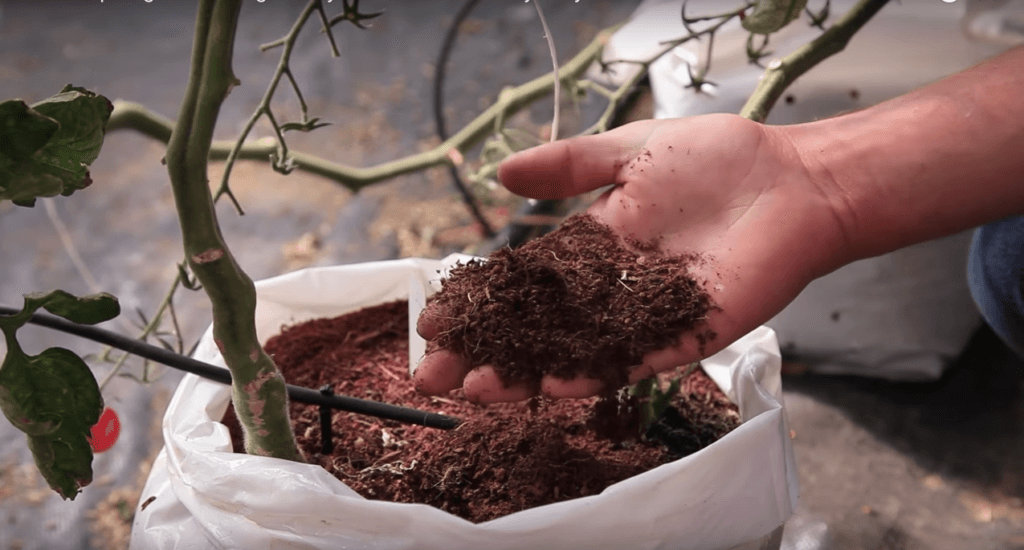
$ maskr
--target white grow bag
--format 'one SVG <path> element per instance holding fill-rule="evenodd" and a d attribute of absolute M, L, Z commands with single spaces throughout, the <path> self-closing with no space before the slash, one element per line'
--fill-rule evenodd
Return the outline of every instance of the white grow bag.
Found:
<path fill-rule="evenodd" d="M 562 549 L 656 549 L 757 550 L 778 548 L 783 522 L 793 513 L 797 499 L 796 468 L 782 402 L 779 351 L 774 332 L 763 326 L 704 362 L 705 370 L 739 407 L 743 424 L 712 445 L 692 455 L 611 486 L 600 494 L 523 511 L 477 525 L 427 505 L 391 503 L 364 499 L 319 466 L 233 453 L 227 428 L 219 422 L 230 400 L 230 387 L 189 374 L 182 380 L 166 411 L 162 428 L 165 445 L 156 460 L 140 498 L 146 509 L 136 511 L 131 540 L 131 549 L 212 548 L 237 549 L 435 549 L 439 550 Z M 309 269 L 258 282 L 257 332 L 262 342 L 280 331 L 281 326 L 319 317 L 332 316 L 411 295 L 439 284 L 439 272 L 459 258 L 440 260 L 411 259 Z M 208 330 L 195 354 L 196 359 L 224 366 Z"/>

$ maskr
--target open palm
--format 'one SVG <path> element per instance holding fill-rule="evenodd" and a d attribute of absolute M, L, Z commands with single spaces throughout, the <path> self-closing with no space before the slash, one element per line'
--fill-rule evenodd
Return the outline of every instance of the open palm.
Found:
<path fill-rule="evenodd" d="M 839 266 L 835 262 L 846 245 L 838 215 L 840 206 L 829 192 L 828 182 L 813 181 L 800 155 L 780 131 L 733 115 L 709 115 L 684 119 L 637 122 L 597 136 L 570 139 L 527 150 L 509 158 L 500 168 L 500 181 L 513 192 L 537 199 L 565 198 L 613 184 L 588 210 L 595 218 L 611 227 L 620 237 L 648 241 L 656 238 L 665 253 L 698 253 L 708 260 L 691 267 L 692 274 L 704 284 L 717 308 L 708 314 L 708 328 L 718 336 L 701 347 L 693 334 L 684 334 L 676 347 L 649 353 L 631 375 L 631 381 L 714 354 L 776 314 L 812 280 Z M 422 392 L 438 394 L 463 386 L 470 398 L 485 402 L 518 400 L 530 397 L 533 391 L 524 386 L 504 387 L 490 366 L 470 365 L 465 359 L 443 349 L 429 354 L 416 371 L 416 381 Z M 550 397 L 585 397 L 601 390 L 597 380 L 564 380 L 546 377 L 540 388 Z M 428 309 L 420 319 L 418 330 L 428 340 L 443 329 Z"/>

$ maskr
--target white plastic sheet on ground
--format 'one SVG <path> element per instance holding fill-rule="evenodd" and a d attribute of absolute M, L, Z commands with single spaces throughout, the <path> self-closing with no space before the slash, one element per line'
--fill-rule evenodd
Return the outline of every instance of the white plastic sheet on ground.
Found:
<path fill-rule="evenodd" d="M 139 502 L 151 501 L 145 509 L 135 511 L 131 549 L 210 548 L 241 549 L 274 548 L 493 550 L 508 549 L 777 549 L 781 526 L 796 506 L 798 478 L 782 404 L 779 349 L 773 331 L 762 326 L 704 363 L 706 371 L 740 408 L 743 424 L 719 441 L 697 453 L 609 487 L 602 494 L 531 509 L 476 525 L 430 506 L 366 500 L 318 466 L 232 453 L 228 429 L 219 422 L 230 400 L 230 387 L 190 375 L 183 379 L 166 411 L 163 423 L 164 446 L 154 465 Z M 410 287 L 436 287 L 440 272 L 458 258 L 440 260 L 411 259 L 305 270 L 258 282 L 257 331 L 263 342 L 285 325 L 407 297 Z M 197 359 L 224 366 L 209 330 L 195 353 Z"/>

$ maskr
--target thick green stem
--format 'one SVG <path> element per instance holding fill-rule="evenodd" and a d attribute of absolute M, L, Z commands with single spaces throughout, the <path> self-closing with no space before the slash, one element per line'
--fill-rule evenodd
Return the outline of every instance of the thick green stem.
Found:
<path fill-rule="evenodd" d="M 286 388 L 283 379 L 273 362 L 263 351 L 256 336 L 255 325 L 256 294 L 253 282 L 241 269 L 225 243 L 218 224 L 208 182 L 207 169 L 214 127 L 223 101 L 233 85 L 238 83 L 231 68 L 233 46 L 241 0 L 201 0 L 198 12 L 191 69 L 186 95 L 168 144 L 166 160 L 181 226 L 186 257 L 191 269 L 206 291 L 212 303 L 214 338 L 232 374 L 234 404 L 246 434 L 246 452 L 253 454 L 302 461 L 289 421 Z"/>
<path fill-rule="evenodd" d="M 757 87 L 739 114 L 756 122 L 763 122 L 774 105 L 792 82 L 822 61 L 844 49 L 853 35 L 883 7 L 887 4 L 889 0 L 861 0 L 830 28 L 815 39 L 781 60 L 773 62 L 769 65 Z"/>

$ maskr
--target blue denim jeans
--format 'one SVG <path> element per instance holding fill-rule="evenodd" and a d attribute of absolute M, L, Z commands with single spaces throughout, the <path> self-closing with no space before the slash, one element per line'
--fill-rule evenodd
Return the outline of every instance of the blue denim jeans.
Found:
<path fill-rule="evenodd" d="M 1018 216 L 991 223 L 976 229 L 972 240 L 968 262 L 968 281 L 971 293 L 983 317 L 996 334 L 1019 356 L 1024 358 L 1024 299 L 1021 288 L 1024 283 L 1024 216 Z"/>

